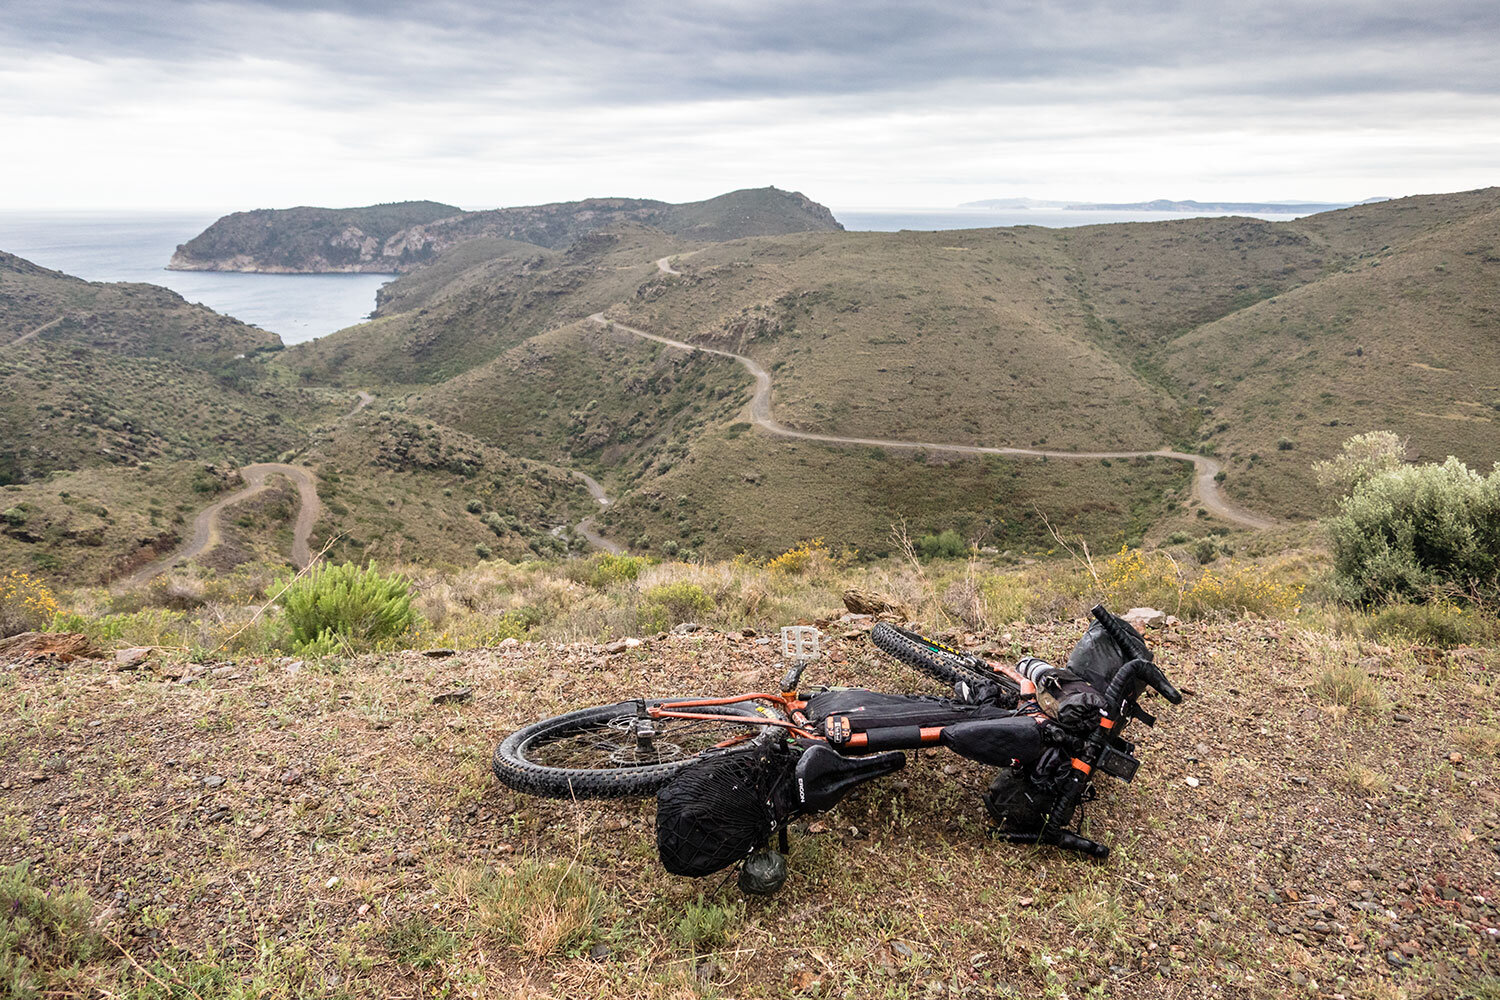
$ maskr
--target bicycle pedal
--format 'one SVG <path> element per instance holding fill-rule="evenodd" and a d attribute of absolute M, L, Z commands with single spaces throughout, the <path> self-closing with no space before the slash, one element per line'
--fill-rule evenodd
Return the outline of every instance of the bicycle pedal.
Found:
<path fill-rule="evenodd" d="M 823 725 L 824 734 L 830 744 L 841 745 L 848 743 L 853 734 L 852 725 L 847 717 L 835 715 L 825 719 Z"/>

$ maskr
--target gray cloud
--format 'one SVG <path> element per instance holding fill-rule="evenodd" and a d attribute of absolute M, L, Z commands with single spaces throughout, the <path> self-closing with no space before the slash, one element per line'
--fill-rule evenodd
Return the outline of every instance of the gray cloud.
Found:
<path fill-rule="evenodd" d="M 1500 94 L 1500 7 L 1491 0 L 1280 2 L 1221 4 L 1164 0 L 978 3 L 935 0 L 920 3 L 654 2 L 397 3 L 387 0 L 138 3 L 107 0 L 20 0 L 0 28 L 0 44 L 16 52 L 53 52 L 88 59 L 128 58 L 194 64 L 250 58 L 286 62 L 336 77 L 367 100 L 452 98 L 464 94 L 524 93 L 530 99 L 631 104 L 663 101 L 918 94 L 949 85 L 1101 83 L 1160 98 L 1188 85 L 1227 95 L 1306 96 L 1440 90 Z"/>

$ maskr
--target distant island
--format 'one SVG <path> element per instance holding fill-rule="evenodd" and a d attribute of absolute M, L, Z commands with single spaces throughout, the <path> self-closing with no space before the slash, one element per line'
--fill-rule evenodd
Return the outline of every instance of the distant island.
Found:
<path fill-rule="evenodd" d="M 1192 200 L 1178 200 L 1158 199 L 1149 201 L 1125 203 L 1098 203 L 1038 200 L 1025 198 L 998 198 L 962 203 L 959 208 L 1000 209 L 1012 210 L 1038 208 L 1083 211 L 1146 211 L 1196 213 L 1246 213 L 1302 215 L 1313 214 L 1386 201 L 1386 197 L 1376 197 L 1357 202 L 1335 203 L 1294 201 L 1272 202 L 1203 202 Z"/>
<path fill-rule="evenodd" d="M 735 191 L 700 202 L 673 204 L 648 199 L 606 198 L 472 212 L 428 200 L 339 209 L 304 207 L 239 212 L 222 217 L 197 237 L 178 247 L 168 266 L 170 270 L 281 273 L 406 273 L 423 266 L 454 245 L 478 238 L 505 239 L 548 249 L 566 248 L 587 233 L 622 224 L 644 225 L 689 241 L 708 242 L 809 231 L 839 231 L 843 229 L 828 208 L 800 194 L 770 187 Z"/>

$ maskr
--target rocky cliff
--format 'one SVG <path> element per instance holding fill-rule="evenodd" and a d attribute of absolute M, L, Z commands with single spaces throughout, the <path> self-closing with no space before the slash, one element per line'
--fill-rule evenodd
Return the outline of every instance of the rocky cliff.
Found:
<path fill-rule="evenodd" d="M 478 238 L 501 238 L 551 248 L 566 247 L 587 233 L 622 224 L 644 225 L 692 240 L 719 242 L 742 237 L 843 229 L 829 210 L 801 194 L 769 188 L 740 190 L 699 202 L 676 204 L 644 199 L 608 198 L 470 212 L 432 202 L 413 202 L 348 209 L 298 208 L 237 213 L 221 218 L 196 238 L 179 247 L 170 264 L 171 269 L 295 273 L 361 272 L 402 273 L 417 269 L 456 244 Z"/>

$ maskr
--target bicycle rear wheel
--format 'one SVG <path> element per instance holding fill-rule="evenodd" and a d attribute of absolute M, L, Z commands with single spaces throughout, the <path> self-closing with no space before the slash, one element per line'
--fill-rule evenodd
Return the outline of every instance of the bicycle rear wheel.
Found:
<path fill-rule="evenodd" d="M 654 719 L 644 728 L 639 717 L 640 701 L 626 701 L 611 705 L 586 708 L 536 722 L 508 736 L 495 750 L 492 767 L 499 781 L 518 792 L 547 797 L 578 798 L 609 798 L 652 795 L 678 771 L 716 747 L 749 739 L 759 731 L 755 725 L 719 720 Z M 755 719 L 761 716 L 751 702 L 700 709 L 701 712 Z M 649 699 L 644 705 L 664 705 L 685 699 Z"/>
<path fill-rule="evenodd" d="M 872 643 L 884 652 L 946 684 L 985 682 L 994 683 L 997 678 L 992 673 L 976 668 L 971 657 L 918 634 L 880 621 L 870 633 Z"/>

